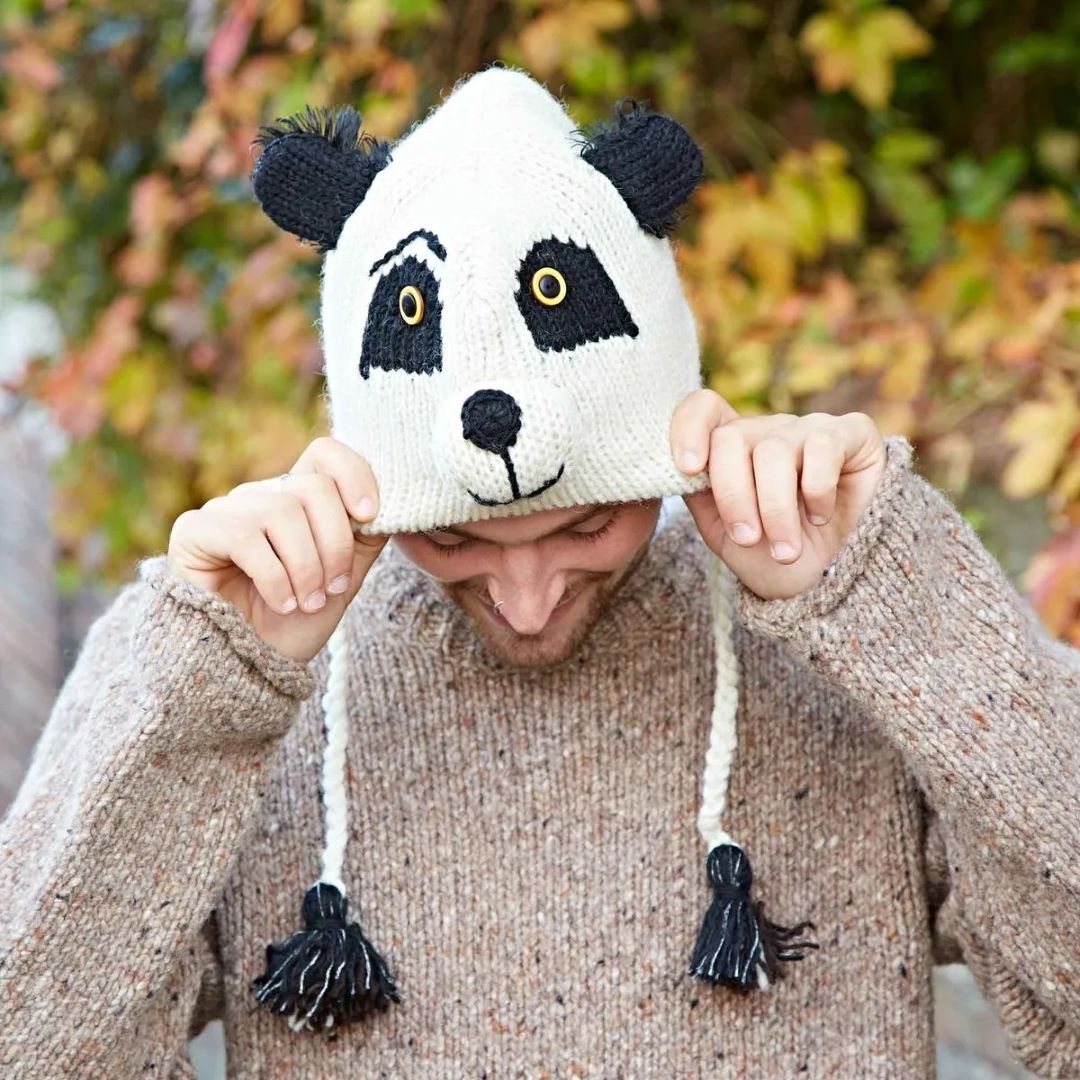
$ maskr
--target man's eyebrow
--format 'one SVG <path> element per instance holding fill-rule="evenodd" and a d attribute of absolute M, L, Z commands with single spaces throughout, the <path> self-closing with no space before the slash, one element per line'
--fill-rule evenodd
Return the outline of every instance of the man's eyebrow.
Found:
<path fill-rule="evenodd" d="M 386 253 L 372 265 L 369 271 L 369 276 L 374 273 L 384 264 L 401 252 L 408 244 L 417 239 L 422 239 L 433 253 L 444 262 L 446 258 L 446 249 L 437 236 L 431 231 L 424 229 L 416 229 L 396 244 L 394 248 Z"/>
<path fill-rule="evenodd" d="M 541 539 L 582 523 L 605 511 L 613 509 L 612 504 L 602 504 L 586 508 L 582 513 L 561 525 L 543 534 L 536 539 Z M 468 539 L 476 539 L 471 534 L 461 531 L 461 527 L 450 526 L 430 531 L 453 535 Z"/>

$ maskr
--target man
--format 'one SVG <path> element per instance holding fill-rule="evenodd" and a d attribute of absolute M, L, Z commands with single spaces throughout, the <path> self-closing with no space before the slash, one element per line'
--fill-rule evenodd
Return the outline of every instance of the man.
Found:
<path fill-rule="evenodd" d="M 390 206 L 426 151 L 461 145 L 462 120 L 503 115 L 490 102 L 513 97 L 515 119 L 549 108 L 533 89 L 502 72 L 473 79 L 386 161 L 372 150 L 357 164 L 334 129 L 278 132 L 274 185 L 330 177 L 360 208 L 326 222 L 327 197 L 285 204 L 256 180 L 262 203 L 328 248 L 323 319 L 336 433 L 313 443 L 285 477 L 244 485 L 177 520 L 169 544 L 92 629 L 4 827 L 4 1024 L 0 1062 L 13 1077 L 189 1075 L 182 1044 L 212 1014 L 225 1017 L 230 1069 L 240 1077 L 718 1076 L 913 1077 L 933 1074 L 929 976 L 934 960 L 965 959 L 1001 1017 L 1019 1057 L 1043 1076 L 1073 1076 L 1080 1069 L 1076 793 L 1080 671 L 1075 653 L 1050 640 L 956 510 L 913 472 L 905 440 L 886 441 L 864 415 L 740 417 L 719 397 L 656 371 L 639 387 L 611 386 L 613 417 L 588 399 L 597 366 L 649 364 L 659 326 L 677 355 L 693 360 L 658 238 L 669 170 L 650 167 L 650 153 L 669 155 L 679 133 L 637 115 L 582 158 L 612 183 L 592 190 L 609 211 L 616 191 L 632 212 L 575 254 L 548 242 L 542 253 L 566 284 L 496 309 L 506 281 L 470 250 L 455 221 L 480 221 L 463 200 L 433 228 Z M 744 840 L 769 911 L 749 899 L 750 877 L 716 880 L 710 912 L 692 827 L 707 742 L 703 807 Z M 615 282 L 605 310 L 544 324 L 546 301 L 575 291 L 574 267 L 604 296 L 597 265 Z M 748 969 L 712 968 L 736 922 L 754 932 Z M 400 329 L 425 310 L 443 319 L 437 346 Z M 458 363 L 485 363 L 486 394 L 448 378 Z M 319 877 L 305 904 L 306 930 L 281 940 L 295 914 L 297 885 Z M 650 189 L 628 188 L 620 163 L 626 140 Z M 710 575 L 718 558 L 738 579 L 729 609 Z M 438 180 L 465 201 L 477 175 L 465 167 Z M 516 357 L 551 384 L 505 374 L 508 334 Z M 552 334 L 583 335 L 584 344 L 546 351 Z M 707 961 L 686 966 L 700 925 Z M 353 1009 L 373 983 L 382 1008 Z M 669 419 L 659 446 L 652 410 Z M 378 307 L 387 280 L 397 309 Z M 656 492 L 683 494 L 688 514 Z M 543 273 L 523 258 L 522 283 Z M 425 244 L 422 268 L 404 254 Z"/>

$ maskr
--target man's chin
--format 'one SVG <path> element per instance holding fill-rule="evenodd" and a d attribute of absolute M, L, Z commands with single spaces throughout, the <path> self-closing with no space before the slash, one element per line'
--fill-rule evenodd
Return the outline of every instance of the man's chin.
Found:
<path fill-rule="evenodd" d="M 549 637 L 543 634 L 526 636 L 513 634 L 509 635 L 492 634 L 474 622 L 485 647 L 498 661 L 507 666 L 525 669 L 541 669 L 560 665 L 570 658 L 578 648 L 591 628 L 587 628 L 581 637 L 569 637 L 562 633 Z"/>

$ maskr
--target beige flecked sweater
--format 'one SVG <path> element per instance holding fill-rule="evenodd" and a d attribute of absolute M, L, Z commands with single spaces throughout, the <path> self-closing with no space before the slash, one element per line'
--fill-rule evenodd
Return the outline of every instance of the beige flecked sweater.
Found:
<path fill-rule="evenodd" d="M 322 654 L 305 667 L 270 650 L 227 602 L 169 576 L 162 556 L 149 561 L 92 630 L 61 693 L 22 790 L 3 825 L 0 1076 L 14 1078 L 191 1077 L 184 1041 L 212 1015 L 224 1017 L 231 1077 L 330 1080 L 347 1077 L 916 1078 L 934 1074 L 929 970 L 935 960 L 965 958 L 1002 1018 L 1019 1058 L 1042 1075 L 1080 1077 L 1080 850 L 1077 761 L 1080 750 L 1080 666 L 1077 654 L 1049 639 L 952 505 L 911 470 L 908 444 L 892 438 L 885 475 L 858 528 L 821 582 L 796 600 L 767 602 L 741 591 L 736 645 L 742 671 L 739 742 L 727 822 L 746 844 L 774 920 L 814 919 L 820 946 L 767 992 L 742 997 L 684 974 L 709 896 L 695 820 L 714 678 L 703 543 L 679 504 L 609 612 L 576 656 L 552 672 L 503 668 L 475 640 L 464 617 L 390 545 L 347 614 L 354 659 L 348 769 L 351 815 L 345 878 L 360 903 L 362 924 L 393 970 L 405 1000 L 327 1040 L 257 1009 L 248 984 L 262 970 L 264 946 L 297 928 L 301 894 L 319 875 Z"/>

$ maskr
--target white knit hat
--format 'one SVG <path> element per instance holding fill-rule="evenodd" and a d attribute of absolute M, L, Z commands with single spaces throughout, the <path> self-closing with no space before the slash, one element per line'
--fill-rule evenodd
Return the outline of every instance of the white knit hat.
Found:
<path fill-rule="evenodd" d="M 612 121 L 583 133 L 547 89 L 521 71 L 494 66 L 458 83 L 448 98 L 392 146 L 361 134 L 361 119 L 353 109 L 317 110 L 262 128 L 253 180 L 256 197 L 271 220 L 325 252 L 321 296 L 321 328 L 334 435 L 370 462 L 379 486 L 379 515 L 361 531 L 382 534 L 422 530 L 558 507 L 625 502 L 702 490 L 709 483 L 704 473 L 689 479 L 677 469 L 670 450 L 670 424 L 678 402 L 701 385 L 698 337 L 667 237 L 702 174 L 701 151 L 680 124 L 633 101 L 617 103 Z M 260 1004 L 289 1017 L 294 1028 L 326 1028 L 402 1000 L 386 963 L 348 915 L 342 871 L 346 835 L 347 645 L 342 623 L 329 642 L 330 668 L 323 704 L 327 739 L 322 788 L 327 828 L 322 873 L 303 901 L 306 929 L 267 949 L 267 970 L 251 984 Z M 719 826 L 736 742 L 737 668 L 731 638 L 731 577 L 715 559 L 711 575 L 716 635 L 717 683 L 699 819 L 714 897 L 691 955 L 688 974 L 741 989 L 766 986 L 782 960 L 802 958 L 801 929 L 773 925 L 750 898 L 751 872 L 745 853 Z"/>

